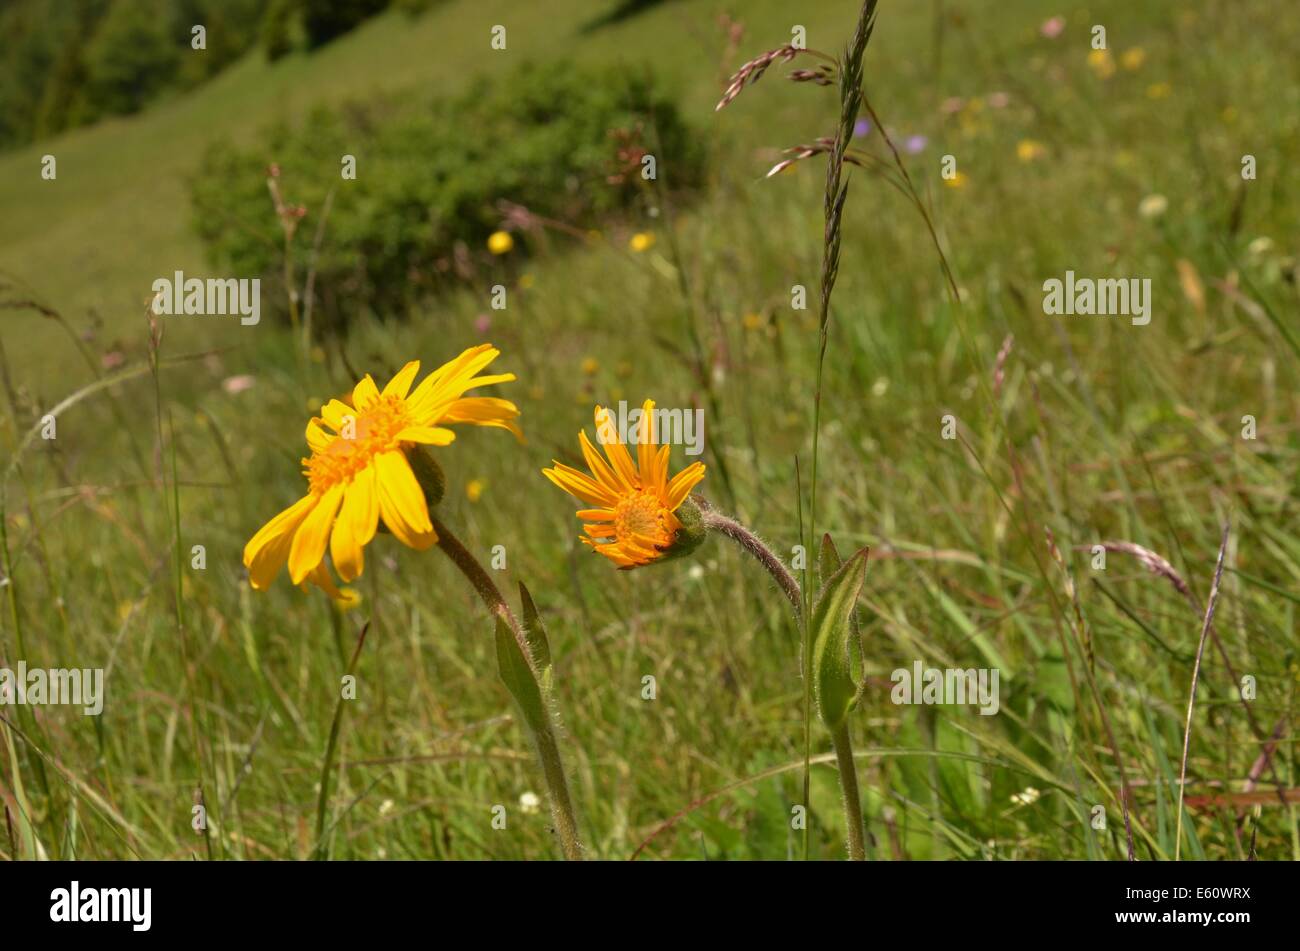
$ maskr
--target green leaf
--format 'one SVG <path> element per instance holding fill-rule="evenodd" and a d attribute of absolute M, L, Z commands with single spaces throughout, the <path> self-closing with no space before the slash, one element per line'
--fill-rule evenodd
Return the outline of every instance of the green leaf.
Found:
<path fill-rule="evenodd" d="M 848 644 L 852 623 L 852 615 L 865 580 L 867 553 L 865 548 L 857 552 L 828 578 L 819 594 L 811 617 L 813 642 L 813 677 L 819 714 L 828 729 L 834 731 L 840 727 L 855 703 L 858 689 L 852 677 Z"/>
<path fill-rule="evenodd" d="M 500 675 L 508 690 L 518 705 L 529 727 L 536 733 L 544 732 L 549 726 L 542 692 L 532 666 L 524 654 L 509 624 L 501 613 L 496 614 L 496 648 Z"/>
<path fill-rule="evenodd" d="M 522 608 L 524 635 L 532 655 L 532 660 L 540 680 L 542 690 L 544 694 L 549 694 L 552 674 L 552 662 L 548 639 L 542 620 L 529 591 L 521 581 L 519 587 Z"/>
<path fill-rule="evenodd" d="M 819 551 L 818 566 L 818 585 L 825 585 L 826 581 L 841 567 L 842 560 L 834 543 L 829 533 L 824 533 Z"/>

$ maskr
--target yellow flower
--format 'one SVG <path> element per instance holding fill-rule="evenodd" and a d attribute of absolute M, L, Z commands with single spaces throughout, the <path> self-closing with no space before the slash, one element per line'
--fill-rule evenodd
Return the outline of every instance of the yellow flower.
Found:
<path fill-rule="evenodd" d="M 1020 140 L 1017 146 L 1017 155 L 1020 161 L 1028 163 L 1036 160 L 1046 154 L 1046 148 L 1042 143 L 1030 139 Z"/>
<path fill-rule="evenodd" d="M 744 315 L 742 321 L 744 326 L 747 330 L 754 331 L 760 329 L 764 324 L 763 318 L 760 314 L 753 312 L 749 312 Z"/>
<path fill-rule="evenodd" d="M 488 237 L 487 244 L 488 250 L 495 255 L 502 255 L 508 253 L 513 249 L 514 243 L 512 236 L 506 231 L 498 230 Z"/>
<path fill-rule="evenodd" d="M 944 184 L 948 187 L 958 189 L 963 188 L 969 180 L 966 174 L 958 170 L 951 178 L 944 178 Z"/>
<path fill-rule="evenodd" d="M 654 245 L 655 241 L 655 235 L 645 232 L 638 232 L 632 236 L 629 242 L 629 247 L 633 252 L 640 253 L 644 252 Z"/>
<path fill-rule="evenodd" d="M 634 464 L 627 447 L 621 442 L 610 412 L 598 405 L 595 410 L 596 429 L 608 461 L 602 458 L 583 431 L 578 436 L 591 476 L 558 462 L 542 472 L 552 483 L 581 501 L 595 507 L 577 511 L 577 516 L 585 522 L 582 541 L 623 569 L 649 564 L 663 557 L 684 525 L 674 514 L 705 475 L 706 467 L 696 461 L 669 480 L 668 473 L 670 446 L 657 447 L 654 431 L 654 401 L 646 400 L 636 431 L 637 460 Z"/>
<path fill-rule="evenodd" d="M 472 479 L 466 485 L 465 491 L 468 499 L 472 504 L 478 502 L 482 495 L 485 486 L 482 480 L 476 479 Z"/>
<path fill-rule="evenodd" d="M 1105 49 L 1098 50 L 1094 49 L 1089 52 L 1087 59 L 1089 65 L 1099 78 L 1107 79 L 1114 75 L 1116 68 L 1114 60 L 1109 50 Z"/>
<path fill-rule="evenodd" d="M 412 446 L 446 446 L 454 440 L 455 433 L 439 424 L 465 423 L 505 428 L 520 436 L 514 420 L 520 413 L 514 403 L 498 398 L 462 396 L 469 389 L 515 380 L 511 373 L 478 376 L 500 353 L 489 344 L 472 347 L 431 373 L 412 391 L 420 362 L 408 362 L 381 392 L 368 373 L 354 388 L 348 401 L 330 400 L 306 426 L 306 440 L 312 455 L 302 460 L 309 493 L 265 524 L 245 546 L 243 559 L 253 588 L 266 590 L 287 560 L 293 584 L 316 583 L 337 601 L 348 599 L 335 585 L 325 559 L 327 544 L 334 569 L 346 583 L 361 575 L 364 566 L 363 547 L 373 539 L 380 521 L 404 545 L 423 551 L 437 541 L 423 491 L 405 451 Z"/>
<path fill-rule="evenodd" d="M 1166 82 L 1160 82 L 1149 85 L 1146 92 L 1148 98 L 1155 100 L 1161 100 L 1169 97 L 1172 92 L 1172 87 L 1170 83 Z"/>
<path fill-rule="evenodd" d="M 586 375 L 590 376 L 596 374 L 599 369 L 599 362 L 593 357 L 585 357 L 581 364 L 581 371 Z"/>
<path fill-rule="evenodd" d="M 1130 71 L 1134 71 L 1140 68 L 1145 61 L 1146 57 L 1145 50 L 1141 47 L 1134 47 L 1125 51 L 1121 56 L 1120 60 L 1123 68 Z"/>

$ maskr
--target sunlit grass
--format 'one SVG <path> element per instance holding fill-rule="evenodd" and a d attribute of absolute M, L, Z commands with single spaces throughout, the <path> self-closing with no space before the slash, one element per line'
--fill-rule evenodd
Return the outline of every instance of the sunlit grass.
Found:
<path fill-rule="evenodd" d="M 578 2 L 535 15 L 466 1 L 411 25 L 388 15 L 314 60 L 244 64 L 191 97 L 0 158 L 0 267 L 39 299 L 84 331 L 92 306 L 104 324 L 84 346 L 37 312 L 1 312 L 7 569 L 0 651 L 14 657 L 19 620 L 29 663 L 108 667 L 109 704 L 99 720 L 56 709 L 10 715 L 0 797 L 33 818 L 0 853 L 95 857 L 310 857 L 339 684 L 366 620 L 371 625 L 355 667 L 360 692 L 341 723 L 326 811 L 333 857 L 554 857 L 549 815 L 519 800 L 545 791 L 500 680 L 491 625 L 450 564 L 378 539 L 358 585 L 364 608 L 343 615 L 283 584 L 261 595 L 247 589 L 239 552 L 260 523 L 298 497 L 303 418 L 354 383 L 347 364 L 386 376 L 415 354 L 434 365 L 487 338 L 509 354 L 526 446 L 466 439 L 447 460 L 442 517 L 481 559 L 505 545 L 504 591 L 525 580 L 547 622 L 569 779 L 584 845 L 596 857 L 674 857 L 783 858 L 801 853 L 790 809 L 802 800 L 803 704 L 798 637 L 780 593 L 738 551 L 711 540 L 692 562 L 616 573 L 579 543 L 571 505 L 537 474 L 554 459 L 577 464 L 574 437 L 597 403 L 707 404 L 708 396 L 676 332 L 689 320 L 708 358 L 710 483 L 723 445 L 739 515 L 787 559 L 800 538 L 793 457 L 809 454 L 817 312 L 790 309 L 791 286 L 816 287 L 821 254 L 823 167 L 815 158 L 766 181 L 776 149 L 831 132 L 835 100 L 772 73 L 717 121 L 710 112 L 729 69 L 711 3 L 666 3 L 628 23 L 579 36 Z M 1204 4 L 1093 4 L 1117 51 L 1142 46 L 1142 65 L 1101 80 L 1086 63 L 1086 26 L 1073 18 L 1056 41 L 1038 35 L 1050 6 L 1017 1 L 986 23 L 971 2 L 936 54 L 928 5 L 886 5 L 867 57 L 868 96 L 897 141 L 923 133 L 925 150 L 905 156 L 964 293 L 965 346 L 930 237 L 911 204 L 874 175 L 853 169 L 823 393 L 817 521 L 846 552 L 871 545 L 861 613 L 869 689 L 852 719 L 867 828 L 877 858 L 1124 858 L 1117 765 L 1075 636 L 1086 627 L 1098 690 L 1129 777 L 1137 857 L 1173 858 L 1184 719 L 1201 617 L 1168 581 L 1112 551 L 1104 572 L 1091 568 L 1093 543 L 1127 539 L 1168 558 L 1203 610 L 1224 523 L 1232 528 L 1215 627 L 1236 669 L 1259 683 L 1252 710 L 1264 737 L 1288 723 L 1257 788 L 1295 788 L 1300 550 L 1293 512 L 1299 450 L 1296 358 L 1265 310 L 1295 321 L 1297 290 L 1284 276 L 1300 195 L 1284 164 L 1300 145 L 1297 91 L 1279 85 L 1298 27 L 1252 2 L 1217 16 Z M 494 65 L 487 53 L 444 41 L 458 29 L 484 32 L 496 17 L 521 17 L 520 51 L 541 57 L 655 58 L 677 83 L 690 117 L 713 138 L 713 188 L 691 207 L 675 208 L 677 255 L 660 219 L 612 225 L 600 240 L 528 262 L 504 312 L 471 288 L 430 304 L 418 320 L 360 324 L 342 346 L 324 345 L 299 368 L 296 340 L 270 327 L 165 319 L 155 407 L 143 306 L 155 276 L 204 266 L 189 229 L 183 177 L 212 135 L 246 136 L 283 110 L 389 85 L 445 82 Z M 1182 856 L 1300 858 L 1298 803 L 1232 807 L 1196 805 L 1198 796 L 1241 792 L 1261 749 L 1219 655 L 1207 645 L 1193 723 Z M 1152 325 L 1041 314 L 1041 282 L 1064 271 L 1152 277 L 1156 304 Z M 890 671 L 918 660 L 941 666 L 1000 666 L 1002 712 L 890 704 Z M 845 833 L 833 758 L 820 740 L 811 773 L 810 856 L 841 857 Z M 740 59 L 789 40 L 785 3 L 744 4 Z M 807 16 L 811 45 L 839 50 L 858 5 L 819 2 Z M 183 554 L 204 544 L 207 569 L 182 568 L 183 650 L 174 606 L 173 459 Z M 111 373 L 124 374 L 61 411 L 56 441 L 23 438 L 55 404 Z M 1044 538 L 1050 527 L 1078 592 L 1077 616 Z M 940 155 L 955 154 L 967 183 L 941 188 Z M 58 185 L 36 177 L 43 151 L 60 155 Z M 200 777 L 211 835 L 190 826 Z M 1169 199 L 1163 216 L 1143 218 L 1138 204 L 1155 192 Z M 999 386 L 988 375 L 1008 333 L 1014 336 Z M 1258 156 L 1260 179 L 1242 186 L 1242 153 Z M 941 440 L 941 416 L 951 413 L 963 439 Z M 1240 439 L 1243 414 L 1258 418 L 1259 440 Z M 628 250 L 632 232 L 658 235 L 640 254 Z M 1189 294 L 1188 265 L 1204 289 L 1203 307 Z M 1046 154 L 1022 161 L 1023 141 L 1041 142 Z M 505 832 L 490 825 L 496 804 L 510 814 Z M 657 699 L 642 700 L 643 677 L 656 677 Z"/>

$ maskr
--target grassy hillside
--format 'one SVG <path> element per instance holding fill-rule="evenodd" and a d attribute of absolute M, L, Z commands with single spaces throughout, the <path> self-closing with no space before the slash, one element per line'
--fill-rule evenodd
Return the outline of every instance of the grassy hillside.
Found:
<path fill-rule="evenodd" d="M 807 528 L 825 164 L 818 156 L 765 180 L 781 149 L 834 132 L 836 92 L 786 81 L 780 65 L 715 116 L 725 77 L 746 59 L 790 40 L 789 3 L 670 0 L 618 21 L 593 25 L 611 3 L 453 1 L 414 21 L 390 12 L 318 53 L 268 64 L 252 56 L 195 93 L 0 158 L 1 301 L 34 299 L 63 322 L 31 309 L 2 311 L 5 558 L 0 665 L 106 667 L 108 703 L 98 719 L 58 707 L 5 709 L 0 796 L 22 822 L 0 855 L 304 858 L 317 849 L 318 802 L 340 682 L 363 624 L 369 624 L 327 789 L 325 850 L 337 858 L 537 858 L 555 855 L 541 779 L 497 671 L 491 626 L 470 589 L 437 550 L 419 554 L 381 535 L 368 550 L 359 606 L 341 615 L 318 591 L 249 590 L 240 556 L 247 539 L 301 493 L 305 421 L 368 371 L 381 383 L 411 358 L 431 369 L 484 339 L 498 346 L 527 441 L 469 426 L 439 455 L 449 486 L 439 516 L 483 559 L 504 545 L 503 590 L 527 583 L 550 632 L 564 754 L 587 848 L 594 857 L 779 858 L 804 854 L 790 811 L 802 801 L 805 714 L 798 634 L 774 584 L 724 538 L 711 538 L 694 558 L 620 573 L 579 543 L 575 506 L 539 474 L 554 459 L 580 465 L 576 436 L 598 402 L 705 408 L 709 474 L 699 490 L 790 558 Z M 1038 1 L 885 3 L 866 56 L 866 93 L 895 139 L 962 293 L 954 306 L 924 218 L 880 173 L 852 168 L 822 391 L 816 522 L 844 551 L 872 547 L 860 612 L 867 687 L 852 720 L 871 854 L 879 858 L 1123 858 L 1128 850 L 1119 792 L 1125 781 L 1137 857 L 1173 858 L 1186 703 L 1224 524 L 1230 532 L 1192 723 L 1181 856 L 1300 858 L 1296 747 L 1300 549 L 1294 513 L 1300 453 L 1295 246 L 1300 183 L 1287 166 L 1300 147 L 1299 25 L 1265 0 L 1232 4 L 1096 1 L 1050 38 L 1040 28 L 1059 9 Z M 155 387 L 144 307 L 155 277 L 207 267 L 191 229 L 186 180 L 210 140 L 249 141 L 268 120 L 301 118 L 313 104 L 419 87 L 445 90 L 525 59 L 656 64 L 711 144 L 711 187 L 692 204 L 623 223 L 492 276 L 511 284 L 507 310 L 489 310 L 486 289 L 467 287 L 407 321 L 363 322 L 345 341 L 306 348 L 272 323 L 164 319 Z M 1152 321 L 1043 314 L 1043 281 L 1066 274 L 1151 279 Z M 926 665 L 999 669 L 1001 712 L 890 703 L 892 670 Z M 830 742 L 814 719 L 808 854 L 841 857 L 845 832 Z M 809 46 L 837 55 L 854 29 L 856 3 L 800 3 Z M 1162 555 L 1186 592 L 1120 550 L 1095 569 L 1093 544 L 1128 542 Z M 727 9 L 746 29 L 731 56 L 716 17 Z M 1088 58 L 1091 24 L 1106 24 L 1112 59 Z M 51 441 L 40 437 L 40 417 L 72 394 Z M 889 168 L 893 160 L 876 129 L 858 141 Z M 212 817 L 206 838 L 190 828 L 196 797 Z M 508 25 L 508 52 L 487 48 L 495 23 Z M 57 181 L 39 179 L 45 153 L 58 157 Z M 809 309 L 791 308 L 792 286 L 807 286 Z M 945 154 L 962 173 L 954 184 L 939 176 Z M 1242 155 L 1256 157 L 1258 178 L 1241 180 Z M 630 249 L 632 232 L 655 236 L 648 250 Z M 1241 702 L 1242 677 L 1254 677 L 1257 698 Z"/>

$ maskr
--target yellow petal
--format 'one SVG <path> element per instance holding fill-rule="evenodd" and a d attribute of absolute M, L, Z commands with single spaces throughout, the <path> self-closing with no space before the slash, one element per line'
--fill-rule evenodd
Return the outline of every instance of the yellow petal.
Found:
<path fill-rule="evenodd" d="M 333 399 L 321 407 L 320 416 L 325 423 L 337 432 L 342 431 L 346 423 L 350 418 L 355 426 L 356 412 L 355 408 L 337 399 Z"/>
<path fill-rule="evenodd" d="M 255 589 L 264 590 L 270 585 L 288 557 L 295 529 L 316 505 L 319 497 L 309 494 L 281 512 L 263 526 L 244 547 L 243 561 L 249 572 L 250 582 Z"/>
<path fill-rule="evenodd" d="M 642 486 L 650 487 L 653 483 L 655 456 L 656 452 L 655 437 L 653 426 L 654 414 L 654 402 L 648 399 L 643 404 L 642 413 L 637 432 L 638 466 Z"/>
<path fill-rule="evenodd" d="M 303 521 L 294 536 L 289 553 L 289 569 L 293 584 L 300 584 L 322 561 L 336 512 L 343 497 L 343 485 L 339 484 L 329 489 L 319 497 L 318 502 Z"/>
<path fill-rule="evenodd" d="M 676 475 L 668 486 L 667 500 L 667 508 L 671 511 L 675 511 L 690 493 L 691 491 L 705 476 L 706 468 L 703 464 L 698 462 L 692 464 Z"/>
<path fill-rule="evenodd" d="M 375 467 L 367 466 L 359 471 L 348 486 L 339 514 L 339 521 L 346 520 L 357 545 L 362 546 L 369 544 L 376 534 L 379 515 L 379 505 Z"/>
<path fill-rule="evenodd" d="M 345 489 L 344 497 L 330 537 L 330 553 L 335 569 L 344 582 L 349 582 L 360 576 L 364 569 L 364 545 L 372 539 L 377 526 L 378 502 L 374 486 L 374 470 L 369 466 L 358 472 Z"/>
<path fill-rule="evenodd" d="M 596 450 L 584 432 L 579 432 L 579 442 L 586 462 L 592 474 L 597 482 L 609 488 L 616 495 L 622 491 L 632 491 L 634 487 L 621 478 L 605 461 Z"/>
<path fill-rule="evenodd" d="M 403 442 L 440 446 L 449 445 L 455 438 L 455 432 L 444 428 L 425 426 L 409 426 L 402 429 L 397 435 L 397 439 Z"/>
<path fill-rule="evenodd" d="M 639 487 L 637 476 L 629 452 L 620 440 L 609 410 L 598 406 L 595 411 L 595 419 L 598 436 L 605 435 L 601 439 L 606 457 L 626 487 L 633 490 Z"/>
<path fill-rule="evenodd" d="M 559 463 L 555 461 L 554 468 L 542 470 L 544 475 L 555 485 L 576 498 L 591 505 L 604 506 L 616 506 L 620 500 L 618 495 L 581 472 Z"/>
<path fill-rule="evenodd" d="M 380 514 L 385 524 L 400 542 L 418 550 L 428 549 L 437 539 L 430 520 L 424 495 L 404 454 L 395 450 L 382 453 L 375 459 Z"/>
<path fill-rule="evenodd" d="M 378 388 L 370 374 L 366 374 L 364 378 L 358 382 L 353 391 L 352 396 L 353 405 L 360 410 L 365 410 L 380 397 Z"/>
<path fill-rule="evenodd" d="M 325 451 L 336 437 L 326 432 L 320 425 L 319 419 L 313 419 L 308 422 L 306 429 L 306 440 L 310 449 L 313 453 Z"/>
<path fill-rule="evenodd" d="M 520 415 L 517 405 L 507 400 L 487 397 L 469 397 L 455 400 L 432 421 L 443 423 L 456 423 L 461 422 L 505 428 L 522 437 L 521 431 L 512 421 Z"/>
<path fill-rule="evenodd" d="M 412 383 L 419 370 L 420 364 L 418 360 L 409 362 L 388 382 L 383 391 L 383 396 L 394 396 L 405 398 L 409 391 Z"/>

